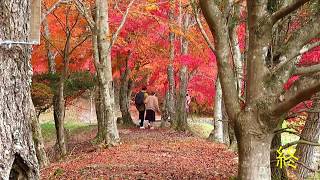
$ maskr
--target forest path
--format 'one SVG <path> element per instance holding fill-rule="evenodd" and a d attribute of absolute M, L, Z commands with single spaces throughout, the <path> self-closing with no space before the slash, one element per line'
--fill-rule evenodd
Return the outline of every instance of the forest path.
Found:
<path fill-rule="evenodd" d="M 62 161 L 52 163 L 50 167 L 45 168 L 41 170 L 41 179 L 228 179 L 228 177 L 235 176 L 237 169 L 237 162 L 236 155 L 232 152 L 226 149 L 226 146 L 222 144 L 215 144 L 189 134 L 176 132 L 169 129 L 141 130 L 136 128 L 126 129 L 120 129 L 120 134 L 122 143 L 120 146 L 108 149 L 100 148 L 89 143 L 95 136 L 96 131 L 95 127 L 92 131 L 79 133 L 71 138 L 69 146 L 71 154 Z"/>

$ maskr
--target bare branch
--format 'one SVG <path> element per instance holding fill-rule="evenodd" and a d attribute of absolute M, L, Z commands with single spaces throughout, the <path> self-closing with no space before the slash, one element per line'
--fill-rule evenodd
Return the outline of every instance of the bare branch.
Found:
<path fill-rule="evenodd" d="M 229 44 L 228 42 L 229 38 L 228 29 L 226 19 L 224 19 L 222 13 L 219 8 L 215 3 L 215 1 L 204 0 L 200 0 L 200 6 L 208 24 L 212 34 L 215 38 L 215 44 L 217 49 L 216 53 L 218 64 L 219 77 L 221 81 L 221 84 L 223 93 L 223 97 L 225 101 L 227 111 L 230 119 L 235 120 L 238 114 L 241 110 L 240 105 L 238 98 L 237 88 L 236 87 L 234 74 L 233 70 L 229 61 L 231 59 L 230 55 L 231 55 Z"/>
<path fill-rule="evenodd" d="M 84 38 L 80 41 L 73 47 L 69 53 L 70 56 L 74 50 L 85 42 L 90 36 L 91 35 L 86 35 L 85 38 Z"/>
<path fill-rule="evenodd" d="M 82 15 L 83 16 L 84 16 L 91 30 L 93 30 L 95 26 L 95 22 L 93 18 L 90 10 L 89 10 L 90 8 L 81 0 L 75 0 L 72 2 L 74 2 L 78 10 Z"/>
<path fill-rule="evenodd" d="M 302 6 L 306 3 L 310 1 L 311 0 L 296 0 L 295 2 L 285 7 L 284 7 L 271 15 L 271 21 L 273 24 L 277 22 L 280 19 L 286 16 L 292 12 L 296 10 Z"/>
<path fill-rule="evenodd" d="M 46 10 L 47 11 L 42 13 L 41 22 L 42 23 L 45 18 L 52 12 L 59 7 L 61 7 L 59 6 L 63 4 L 67 4 L 71 1 L 69 0 L 58 0 L 57 2 L 53 4 L 50 8 Z"/>
<path fill-rule="evenodd" d="M 216 53 L 216 51 L 206 32 L 205 31 L 203 26 L 199 17 L 199 12 L 196 7 L 196 5 L 194 1 L 195 0 L 190 0 L 191 5 L 193 10 L 196 22 L 199 28 L 202 35 L 207 43 L 209 47 L 212 51 L 214 53 Z"/>
<path fill-rule="evenodd" d="M 274 132 L 276 134 L 287 133 L 295 135 L 300 137 L 300 134 L 297 132 L 284 129 L 283 130 L 279 130 Z"/>
<path fill-rule="evenodd" d="M 300 79 L 295 82 L 289 90 L 285 92 L 284 96 L 284 100 L 281 102 L 276 103 L 272 108 L 271 106 L 271 115 L 276 116 L 280 116 L 287 112 L 292 108 L 301 102 L 305 101 L 311 98 L 312 96 L 313 95 L 319 91 L 320 91 L 320 79 L 319 77 L 315 77 L 303 76 L 304 77 L 300 77 Z"/>
<path fill-rule="evenodd" d="M 307 52 L 319 46 L 320 46 L 320 41 L 316 41 L 318 42 L 311 43 L 306 45 L 302 47 L 300 51 L 295 51 L 297 52 L 293 55 L 292 56 L 290 59 L 287 59 L 279 64 L 277 67 L 276 66 L 274 71 L 278 71 L 280 69 L 295 58 L 302 55 Z"/>
<path fill-rule="evenodd" d="M 294 75 L 306 75 L 315 73 L 320 72 L 320 64 L 315 64 L 317 65 L 314 65 L 306 67 L 301 67 L 296 69 L 294 73 Z"/>
<path fill-rule="evenodd" d="M 131 1 L 127 7 L 127 8 L 123 16 L 120 24 L 118 28 L 114 34 L 113 35 L 111 39 L 109 49 L 108 47 L 109 51 L 110 51 L 118 36 L 126 21 L 127 17 L 129 13 L 129 11 L 135 0 L 131 0 Z"/>
<path fill-rule="evenodd" d="M 312 142 L 300 139 L 301 140 L 294 141 L 286 144 L 282 146 L 283 148 L 284 149 L 289 148 L 289 147 L 300 143 L 301 144 L 305 144 L 315 146 L 320 146 L 320 144 L 315 142 Z M 272 149 L 271 152 L 273 153 L 277 151 L 277 149 Z"/>

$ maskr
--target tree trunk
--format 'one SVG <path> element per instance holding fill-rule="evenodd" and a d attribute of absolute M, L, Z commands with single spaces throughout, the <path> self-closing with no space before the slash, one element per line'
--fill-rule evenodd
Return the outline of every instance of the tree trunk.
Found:
<path fill-rule="evenodd" d="M 270 149 L 272 137 L 272 134 L 255 134 L 254 130 L 253 128 L 251 133 L 245 132 L 240 132 L 238 143 L 239 164 L 238 171 L 238 178 L 242 180 L 271 180 L 270 157 Z M 254 117 L 247 116 L 247 118 L 252 118 Z"/>
<path fill-rule="evenodd" d="M 320 113 L 309 113 L 308 117 L 305 124 L 304 128 L 301 134 L 300 139 L 305 140 L 311 142 L 317 143 L 319 139 L 320 131 Z M 309 168 L 314 169 L 314 170 L 318 168 L 315 161 L 314 156 L 316 149 L 316 147 L 311 145 L 299 143 L 296 148 L 295 156 L 300 159 L 298 161 L 302 163 Z M 310 176 L 311 171 L 304 167 L 300 164 L 297 164 L 297 166 L 296 173 L 299 180 L 301 179 L 301 180 L 305 179 L 309 176 Z M 318 100 L 314 100 L 312 109 L 320 109 L 320 101 Z"/>
<path fill-rule="evenodd" d="M 213 134 L 213 141 L 220 142 L 218 143 L 222 143 L 224 142 L 223 139 L 223 124 L 222 119 L 223 121 L 222 106 L 222 91 L 220 82 L 219 77 L 216 82 L 216 90 L 215 101 L 214 124 L 214 128 L 211 134 Z M 208 137 L 211 139 L 212 135 Z"/>
<path fill-rule="evenodd" d="M 56 73 L 55 62 L 55 57 L 53 56 L 55 56 L 51 49 L 51 47 L 50 42 L 49 42 L 51 38 L 50 35 L 50 31 L 48 23 L 47 18 L 44 18 L 43 22 L 44 32 L 44 36 L 46 40 L 45 41 L 45 48 L 47 53 L 48 63 L 48 67 L 49 73 L 53 74 Z"/>
<path fill-rule="evenodd" d="M 43 140 L 40 123 L 39 122 L 39 118 L 36 114 L 36 111 L 32 103 L 30 109 L 31 113 L 31 119 L 32 135 L 35 147 L 36 153 L 37 158 L 41 169 L 49 165 L 50 164 L 49 159 L 48 159 L 46 154 Z M 33 102 L 29 102 L 31 103 Z"/>
<path fill-rule="evenodd" d="M 129 126 L 134 126 L 129 110 L 130 103 L 129 102 L 130 98 L 128 97 L 130 90 L 130 86 L 129 81 L 130 81 L 129 77 L 130 73 L 130 70 L 128 66 L 128 61 L 129 57 L 127 57 L 126 62 L 126 66 L 124 72 L 121 72 L 120 87 L 120 96 L 119 98 L 120 108 L 122 116 L 122 121 L 124 125 Z"/>
<path fill-rule="evenodd" d="M 174 22 L 174 0 L 170 0 L 169 5 L 170 3 L 169 15 L 168 13 L 169 19 L 169 41 L 170 45 L 169 52 L 169 63 L 167 71 L 169 86 L 169 101 L 167 102 L 168 104 L 168 110 L 171 122 L 173 127 L 175 127 L 177 126 L 176 117 L 176 110 L 175 106 L 176 104 L 175 89 L 174 68 L 173 63 L 175 55 L 175 50 L 174 43 L 175 37 L 172 26 Z"/>
<path fill-rule="evenodd" d="M 271 176 L 272 180 L 286 180 L 288 179 L 286 171 L 286 168 L 280 168 L 276 166 L 277 162 L 277 152 L 273 152 L 272 154 L 271 152 L 271 159 L 270 157 L 271 165 Z M 282 145 L 281 142 L 281 134 L 275 134 L 275 135 L 272 140 L 271 147 L 271 149 L 277 149 Z"/>
<path fill-rule="evenodd" d="M 98 131 L 96 137 L 96 142 L 99 143 L 104 139 L 106 131 L 105 128 L 106 127 L 105 123 L 104 119 L 105 120 L 103 112 L 104 112 L 103 109 L 102 98 L 100 93 L 100 89 L 99 86 L 95 88 L 95 104 L 97 120 Z"/>
<path fill-rule="evenodd" d="M 185 66 L 183 66 L 180 71 L 180 83 L 178 100 L 177 105 L 178 109 L 176 119 L 177 124 L 176 125 L 174 128 L 177 130 L 182 131 L 187 131 L 188 129 L 187 117 L 186 106 L 186 96 L 188 75 L 187 74 L 187 67 Z"/>
<path fill-rule="evenodd" d="M 18 45 L 14 44 L 6 45 L 1 44 L 0 47 L 0 83 L 0 143 L 0 179 L 17 179 L 19 176 L 22 179 L 39 179 L 39 168 L 31 132 L 31 119 L 30 109 L 32 105 L 30 89 L 31 89 L 32 74 L 31 57 L 32 45 Z M 0 39 L 4 40 L 25 41 L 29 41 L 31 1 L 22 1 L 2 0 L 0 4 L 1 19 L 0 22 Z"/>
<path fill-rule="evenodd" d="M 106 133 L 103 138 L 103 142 L 108 146 L 114 146 L 119 144 L 120 140 L 119 133 L 117 128 L 116 119 L 114 112 L 114 91 L 112 75 L 111 54 L 111 44 L 109 36 L 110 34 L 109 30 L 108 11 L 108 2 L 103 0 L 96 0 L 96 30 L 95 34 L 93 38 L 93 43 L 95 50 L 95 65 L 97 70 L 97 74 L 98 78 L 100 91 L 102 99 L 103 108 L 103 116 L 105 122 Z"/>
<path fill-rule="evenodd" d="M 64 122 L 65 114 L 65 109 L 64 90 L 64 80 L 61 76 L 62 79 L 59 82 L 57 90 L 53 98 L 54 108 L 54 117 L 56 132 L 56 144 L 58 148 L 59 152 L 59 158 L 63 158 L 67 153 L 67 149 L 66 145 L 65 136 Z"/>
<path fill-rule="evenodd" d="M 165 127 L 166 122 L 168 122 L 168 120 L 169 114 L 167 110 L 168 110 L 168 106 L 167 108 L 168 104 L 167 104 L 169 97 L 169 93 L 168 90 L 165 94 L 165 99 L 163 103 L 161 109 L 162 107 L 161 112 L 162 110 L 161 115 L 161 123 L 160 127 L 163 128 Z"/>

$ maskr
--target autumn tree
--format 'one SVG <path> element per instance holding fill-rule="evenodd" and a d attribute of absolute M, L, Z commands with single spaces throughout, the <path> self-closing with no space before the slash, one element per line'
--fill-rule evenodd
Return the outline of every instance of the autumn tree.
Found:
<path fill-rule="evenodd" d="M 134 1 L 130 2 L 124 14 L 121 22 L 119 26 L 113 35 L 111 35 L 110 28 L 108 12 L 109 12 L 109 8 L 108 1 L 98 0 L 95 1 L 95 9 L 92 15 L 90 10 L 86 4 L 80 0 L 75 1 L 78 9 L 86 19 L 91 30 L 92 34 L 92 43 L 94 54 L 94 64 L 96 69 L 98 82 L 98 89 L 100 94 L 102 111 L 100 117 L 102 117 L 100 124 L 100 132 L 98 132 L 98 140 L 108 146 L 114 146 L 119 144 L 120 140 L 119 133 L 117 127 L 116 120 L 114 112 L 114 90 L 112 72 L 111 51 L 114 44 L 120 32 L 123 27 L 130 9 Z"/>
<path fill-rule="evenodd" d="M 271 44 L 272 38 L 272 29 L 274 25 L 289 14 L 302 6 L 309 1 L 299 0 L 295 1 L 271 14 L 267 9 L 268 5 L 268 0 L 258 1 L 247 1 L 247 12 L 248 40 L 246 62 L 246 71 L 245 106 L 241 108 L 235 83 L 235 78 L 232 67 L 230 63 L 231 55 L 231 50 L 228 44 L 228 25 L 225 17 L 226 11 L 214 1 L 208 0 L 200 0 L 200 6 L 208 23 L 215 40 L 216 54 L 218 63 L 219 77 L 220 79 L 227 112 L 230 119 L 234 124 L 237 138 L 239 145 L 239 169 L 238 171 L 240 179 L 271 179 L 270 160 L 270 148 L 272 139 L 274 135 L 273 131 L 282 123 L 283 117 L 288 111 L 299 103 L 308 99 L 320 89 L 320 82 L 317 74 L 318 70 L 317 65 L 306 67 L 297 67 L 295 57 L 302 53 L 301 49 L 309 49 L 307 45 L 312 38 L 316 37 L 319 33 L 319 13 L 309 15 L 309 21 L 302 27 L 293 32 L 292 36 L 276 50 L 272 56 L 268 56 L 268 50 Z M 293 75 L 302 75 L 289 90 L 283 91 L 283 84 Z M 270 69 L 267 65 L 267 61 L 274 57 L 273 62 L 280 62 L 274 67 Z"/>
<path fill-rule="evenodd" d="M 32 104 L 30 91 L 32 71 L 32 67 L 30 63 L 31 57 L 31 45 L 25 44 L 4 44 L 0 43 L 0 68 L 1 74 L 0 78 L 2 83 L 0 89 L 0 111 L 1 115 L 0 136 L 0 147 L 1 151 L 0 160 L 1 167 L 0 176 L 1 179 L 14 179 L 18 178 L 25 179 L 39 179 L 39 168 L 31 132 L 30 125 L 31 119 L 30 108 L 32 108 Z M 0 18 L 0 42 L 7 40 L 11 40 L 17 42 L 25 42 L 30 40 L 30 34 L 31 1 L 9 1 L 5 0 L 0 3 L 0 9 L 1 13 Z"/>

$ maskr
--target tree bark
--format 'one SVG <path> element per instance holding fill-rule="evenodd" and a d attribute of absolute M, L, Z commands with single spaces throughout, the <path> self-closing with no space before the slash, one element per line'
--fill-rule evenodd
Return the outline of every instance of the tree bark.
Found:
<path fill-rule="evenodd" d="M 308 117 L 306 121 L 305 125 L 300 137 L 301 140 L 304 140 L 317 143 L 319 139 L 320 133 L 320 113 L 309 113 Z M 298 161 L 302 163 L 306 166 L 312 169 L 317 169 L 316 163 L 314 158 L 315 150 L 316 152 L 316 147 L 311 145 L 299 143 L 296 148 L 295 156 L 300 159 Z M 300 164 L 297 164 L 296 174 L 299 180 L 301 180 L 306 179 L 311 172 L 310 170 L 304 167 Z M 312 109 L 320 109 L 320 101 L 318 100 L 314 100 L 313 104 Z"/>
<path fill-rule="evenodd" d="M 94 38 L 93 43 L 97 43 L 96 45 L 94 44 L 94 48 L 97 48 L 95 53 L 99 53 L 95 55 L 95 64 L 97 71 L 97 73 L 102 100 L 103 108 L 104 106 L 103 112 L 106 124 L 105 123 L 106 133 L 103 138 L 103 142 L 108 146 L 115 146 L 119 144 L 120 140 L 119 133 L 117 127 L 116 120 L 114 112 L 114 90 L 112 76 L 111 53 L 111 44 L 109 36 L 110 33 L 108 19 L 108 2 L 103 0 L 96 0 L 96 34 Z"/>
<path fill-rule="evenodd" d="M 177 106 L 178 108 L 176 119 L 176 125 L 174 128 L 179 131 L 187 131 L 188 129 L 187 117 L 186 108 L 186 100 L 187 82 L 188 80 L 187 67 L 183 65 L 180 71 L 180 83 Z"/>
<path fill-rule="evenodd" d="M 0 179 L 12 179 L 20 177 L 23 179 L 39 179 L 39 168 L 31 132 L 31 119 L 30 108 L 32 107 L 31 100 L 31 93 L 30 93 L 32 77 L 31 54 L 32 45 L 27 45 L 15 44 L 5 45 L 1 44 L 0 47 L 0 100 L 0 147 L 1 151 L 0 156 Z M 3 0 L 0 4 L 0 40 L 29 41 L 31 9 L 31 2 L 25 0 L 21 1 Z"/>
<path fill-rule="evenodd" d="M 286 180 L 288 179 L 286 171 L 286 168 L 280 168 L 276 166 L 277 162 L 277 152 L 273 152 L 272 154 L 271 152 L 270 162 L 271 160 L 271 176 L 272 180 Z M 271 149 L 277 149 L 282 145 L 281 142 L 281 134 L 279 133 L 277 134 L 275 134 L 272 140 L 271 147 Z M 281 127 L 280 125 L 279 127 Z"/>
<path fill-rule="evenodd" d="M 245 180 L 271 180 L 270 155 L 270 149 L 273 136 L 273 132 L 261 130 L 257 121 L 260 118 L 257 112 L 260 110 L 255 109 L 250 112 L 246 112 L 239 114 L 239 122 L 236 124 L 235 131 L 238 142 L 239 168 L 238 166 L 238 178 Z"/>
<path fill-rule="evenodd" d="M 106 127 L 105 123 L 104 119 L 105 121 L 103 110 L 102 98 L 100 93 L 100 89 L 98 85 L 95 89 L 95 106 L 96 110 L 97 122 L 98 129 L 96 137 L 96 142 L 100 142 L 104 139 L 106 131 L 105 128 Z"/>
<path fill-rule="evenodd" d="M 224 140 L 223 135 L 224 137 L 223 130 L 223 124 L 222 119 L 223 121 L 222 106 L 222 91 L 220 82 L 219 77 L 216 82 L 216 90 L 215 101 L 215 105 L 214 110 L 215 108 L 214 115 L 214 125 L 213 136 L 213 140 L 217 142 L 221 143 L 225 142 L 222 140 Z"/>
<path fill-rule="evenodd" d="M 62 158 L 67 154 L 67 150 L 65 138 L 64 117 L 65 119 L 65 109 L 64 90 L 64 78 L 60 77 L 61 79 L 59 82 L 57 90 L 53 98 L 54 108 L 54 117 L 56 132 L 56 144 L 58 148 L 59 152 L 59 157 L 57 158 Z"/>
<path fill-rule="evenodd" d="M 134 126 L 129 110 L 130 103 L 129 100 L 130 100 L 129 95 L 131 90 L 130 89 L 130 79 L 129 74 L 130 76 L 130 70 L 128 66 L 128 63 L 129 57 L 126 57 L 126 63 L 124 72 L 121 72 L 120 87 L 120 95 L 119 100 L 121 113 L 122 115 L 122 121 L 124 125 L 129 126 Z"/>
<path fill-rule="evenodd" d="M 242 134 L 239 140 L 239 167 L 238 178 L 245 180 L 271 180 L 270 159 L 270 148 L 272 136 L 270 135 L 261 138 L 261 139 L 256 136 L 252 134 Z"/>
<path fill-rule="evenodd" d="M 167 102 L 168 104 L 168 110 L 171 122 L 173 127 L 175 127 L 177 126 L 176 117 L 176 107 L 175 109 L 176 102 L 175 91 L 176 91 L 174 75 L 174 68 L 173 63 L 175 55 L 175 49 L 174 45 L 175 35 L 173 31 L 174 15 L 174 0 L 170 0 L 169 3 L 170 4 L 169 11 L 169 15 L 168 13 L 169 19 L 169 41 L 170 45 L 169 50 L 169 63 L 167 71 L 168 80 L 169 84 L 169 101 Z"/>
<path fill-rule="evenodd" d="M 50 35 L 51 37 L 51 35 L 48 23 L 46 16 L 43 20 L 44 34 L 45 40 L 46 38 L 45 43 L 45 48 L 47 53 L 48 63 L 48 67 L 49 73 L 53 74 L 56 73 L 55 62 L 55 57 L 53 56 L 55 56 L 51 48 L 51 46 L 49 42 L 51 38 Z"/>
<path fill-rule="evenodd" d="M 41 169 L 49 165 L 50 163 L 48 158 L 47 157 L 45 150 L 42 134 L 38 116 L 36 115 L 36 111 L 31 101 L 31 109 L 30 107 L 31 114 L 31 121 L 32 133 L 33 141 L 35 145 L 36 155 Z"/>

